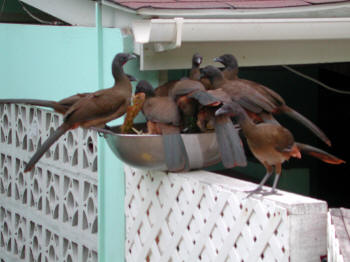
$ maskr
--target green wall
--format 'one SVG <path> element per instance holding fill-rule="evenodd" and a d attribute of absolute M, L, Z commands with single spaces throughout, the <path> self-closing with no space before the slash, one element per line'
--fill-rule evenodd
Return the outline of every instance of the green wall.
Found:
<path fill-rule="evenodd" d="M 93 28 L 62 26 L 40 26 L 32 25 L 0 24 L 0 98 L 29 98 L 57 100 L 79 92 L 89 92 L 98 90 L 99 79 L 98 74 L 97 30 Z M 124 242 L 125 236 L 124 227 L 124 184 L 123 165 L 113 154 L 104 141 L 99 149 L 99 191 L 99 261 L 124 261 Z M 103 55 L 102 59 L 103 77 L 103 84 L 105 88 L 113 85 L 113 79 L 111 73 L 111 62 L 117 52 L 130 51 L 131 39 L 123 37 L 119 29 L 105 28 L 103 32 Z M 149 79 L 153 84 L 157 84 L 158 72 L 139 72 L 139 61 L 131 61 L 125 67 L 126 72 L 132 74 L 138 79 Z M 120 124 L 123 119 L 117 119 L 113 124 Z"/>

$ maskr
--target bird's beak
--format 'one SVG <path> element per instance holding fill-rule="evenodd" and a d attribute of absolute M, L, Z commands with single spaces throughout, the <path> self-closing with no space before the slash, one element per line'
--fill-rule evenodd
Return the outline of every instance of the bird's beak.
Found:
<path fill-rule="evenodd" d="M 130 82 L 137 81 L 137 80 L 134 76 L 127 74 L 127 78 L 128 77 Z"/>
<path fill-rule="evenodd" d="M 129 60 L 136 59 L 137 57 L 137 56 L 133 54 L 129 54 L 128 59 Z"/>
<path fill-rule="evenodd" d="M 215 62 L 217 62 L 222 63 L 222 59 L 219 57 L 217 57 L 212 60 Z"/>

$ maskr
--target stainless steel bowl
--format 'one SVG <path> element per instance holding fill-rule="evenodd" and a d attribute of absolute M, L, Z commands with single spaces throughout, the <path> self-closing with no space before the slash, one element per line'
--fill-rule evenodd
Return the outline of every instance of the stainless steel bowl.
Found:
<path fill-rule="evenodd" d="M 98 129 L 98 131 L 103 132 L 104 137 L 107 141 L 110 148 L 119 159 L 131 166 L 141 169 L 166 171 L 167 167 L 165 163 L 162 139 L 161 135 L 151 135 L 145 134 L 141 135 L 127 134 L 122 134 L 119 132 L 120 126 L 111 127 L 111 130 L 103 129 Z M 215 133 L 199 133 L 197 134 L 182 134 L 182 136 L 189 159 L 190 169 L 198 169 L 216 164 L 221 161 Z M 144 128 L 145 124 L 136 124 L 135 127 L 140 130 Z"/>

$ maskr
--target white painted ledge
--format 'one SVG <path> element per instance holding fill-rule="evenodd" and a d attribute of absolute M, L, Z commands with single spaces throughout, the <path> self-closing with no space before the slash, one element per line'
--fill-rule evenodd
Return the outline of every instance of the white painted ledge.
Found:
<path fill-rule="evenodd" d="M 158 172 L 150 172 L 139 170 L 126 166 L 126 192 L 125 203 L 126 225 L 126 261 L 258 261 L 315 261 L 320 261 L 320 257 L 327 255 L 327 206 L 326 202 L 286 192 L 280 191 L 281 195 L 274 195 L 263 197 L 258 194 L 247 199 L 247 194 L 243 191 L 254 189 L 256 184 L 203 171 L 197 171 L 181 174 Z"/>

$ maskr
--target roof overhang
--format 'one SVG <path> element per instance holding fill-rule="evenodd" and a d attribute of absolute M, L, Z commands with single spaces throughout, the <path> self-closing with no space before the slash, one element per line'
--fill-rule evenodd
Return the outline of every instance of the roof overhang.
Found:
<path fill-rule="evenodd" d="M 234 53 L 241 66 L 293 64 L 337 62 L 343 62 L 350 61 L 350 2 L 300 7 L 252 9 L 200 10 L 177 10 L 144 8 L 136 10 L 129 9 L 105 0 L 101 0 L 103 7 L 103 26 L 124 28 L 123 32 L 128 32 L 134 39 L 134 50 L 141 58 L 141 70 L 159 70 L 189 68 L 191 64 L 190 58 L 195 51 L 204 56 L 204 64 L 211 64 L 213 58 L 224 53 Z M 54 1 L 40 0 L 22 0 L 33 6 L 74 25 L 95 26 L 95 5 L 93 1 L 81 0 L 58 0 Z"/>
<path fill-rule="evenodd" d="M 350 18 L 315 18 L 257 19 L 195 19 L 176 18 L 172 19 L 154 19 L 133 21 L 132 28 L 135 44 L 135 50 L 141 57 L 141 69 L 145 70 L 156 69 L 171 69 L 188 68 L 192 65 L 189 58 L 195 52 L 199 52 L 207 58 L 203 64 L 212 63 L 213 58 L 224 53 L 232 53 L 236 55 L 240 64 L 246 66 L 315 63 L 338 62 L 350 61 Z"/>

